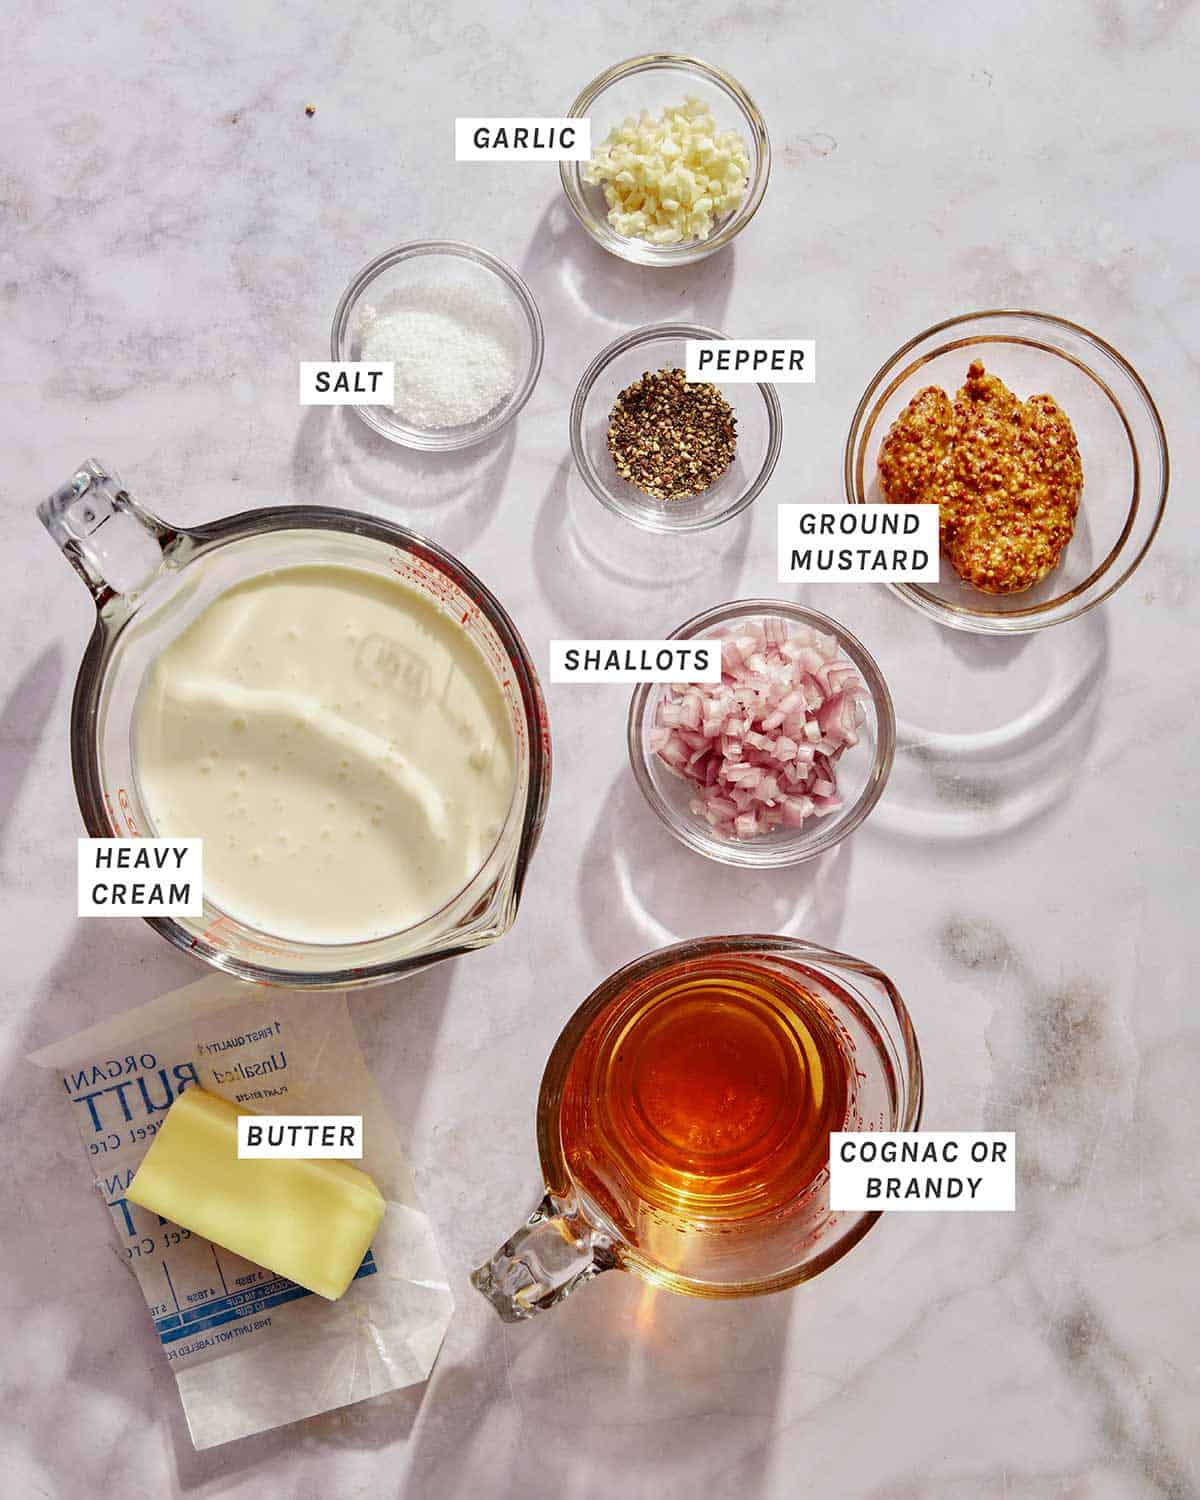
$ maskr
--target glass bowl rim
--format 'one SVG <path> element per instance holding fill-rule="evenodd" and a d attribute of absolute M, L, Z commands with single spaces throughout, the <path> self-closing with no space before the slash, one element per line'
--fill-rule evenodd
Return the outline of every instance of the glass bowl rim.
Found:
<path fill-rule="evenodd" d="M 731 520 L 750 506 L 770 481 L 781 453 L 783 424 L 782 407 L 774 385 L 764 382 L 746 382 L 755 385 L 765 405 L 767 418 L 767 450 L 758 473 L 741 495 L 724 509 L 714 515 L 675 525 L 661 525 L 651 512 L 629 511 L 616 504 L 604 485 L 586 449 L 583 438 L 583 414 L 592 389 L 605 370 L 620 356 L 657 338 L 728 340 L 728 336 L 709 326 L 679 322 L 647 324 L 626 332 L 602 348 L 587 365 L 576 387 L 569 414 L 570 447 L 576 467 L 591 493 L 612 513 L 641 529 L 667 535 L 707 530 Z"/>
<path fill-rule="evenodd" d="M 632 237 L 619 235 L 587 210 L 579 185 L 581 161 L 562 161 L 559 165 L 560 184 L 575 217 L 597 244 L 617 257 L 640 264 L 660 267 L 691 263 L 725 247 L 746 227 L 758 211 L 768 186 L 772 162 L 769 136 L 762 114 L 745 88 L 725 70 L 691 54 L 663 52 L 636 55 L 608 67 L 584 86 L 567 112 L 567 118 L 582 118 L 601 95 L 618 82 L 642 72 L 675 70 L 699 74 L 727 94 L 736 104 L 749 128 L 757 160 L 746 197 L 725 223 L 705 240 L 690 240 L 675 246 L 654 246 Z"/>
<path fill-rule="evenodd" d="M 650 776 L 642 734 L 653 694 L 661 683 L 637 683 L 631 696 L 627 720 L 627 747 L 633 775 L 648 805 L 672 835 L 690 849 L 719 863 L 752 869 L 784 868 L 800 864 L 835 846 L 861 824 L 877 804 L 887 784 L 894 759 L 897 733 L 894 705 L 886 681 L 874 657 L 852 632 L 829 616 L 792 601 L 762 598 L 734 600 L 702 611 L 668 634 L 667 639 L 690 639 L 725 621 L 754 615 L 777 614 L 832 634 L 853 662 L 869 690 L 876 721 L 876 743 L 873 763 L 864 788 L 846 815 L 813 839 L 811 844 L 772 858 L 769 844 L 718 839 L 706 825 L 679 819 L 660 795 Z"/>
<path fill-rule="evenodd" d="M 344 289 L 333 314 L 330 333 L 331 358 L 336 361 L 345 359 L 350 313 L 365 291 L 381 274 L 408 259 L 440 255 L 467 260 L 496 275 L 512 293 L 525 314 L 531 340 L 530 357 L 523 376 L 508 400 L 480 430 L 444 436 L 431 429 L 405 428 L 402 434 L 380 417 L 375 406 L 353 405 L 351 409 L 372 429 L 396 444 L 422 451 L 456 451 L 475 445 L 499 433 L 526 405 L 540 376 L 544 355 L 544 330 L 539 308 L 527 283 L 513 267 L 491 252 L 466 241 L 447 239 L 427 239 L 404 242 L 381 253 L 359 269 Z"/>
<path fill-rule="evenodd" d="M 1027 634 L 1075 619 L 1106 600 L 1122 586 L 1145 558 L 1161 525 L 1169 490 L 1170 470 L 1169 448 L 1161 415 L 1149 389 L 1135 367 L 1109 342 L 1079 323 L 1051 314 L 1021 308 L 987 308 L 943 319 L 910 338 L 883 362 L 868 383 L 852 417 L 844 449 L 843 474 L 846 503 L 867 503 L 859 485 L 860 445 L 875 427 L 875 416 L 863 432 L 869 408 L 879 405 L 879 390 L 907 356 L 941 332 L 991 320 L 1028 320 L 1034 324 L 1066 331 L 1084 340 L 1114 365 L 1143 403 L 1163 473 L 1155 497 L 1141 494 L 1142 463 L 1128 415 L 1104 378 L 1065 351 L 1052 351 L 1080 367 L 1099 386 L 1114 407 L 1128 438 L 1134 471 L 1133 493 L 1119 538 L 1102 563 L 1076 588 L 1038 605 L 1015 611 L 969 610 L 939 598 L 919 585 L 898 583 L 887 586 L 910 607 L 951 628 L 979 634 Z M 1140 504 L 1154 507 L 1148 531 L 1131 560 L 1126 558 L 1127 542 Z M 1123 570 L 1100 591 L 1088 594 L 1123 562 Z M 907 377 L 942 349 L 921 357 L 914 368 L 903 372 L 899 379 Z"/>

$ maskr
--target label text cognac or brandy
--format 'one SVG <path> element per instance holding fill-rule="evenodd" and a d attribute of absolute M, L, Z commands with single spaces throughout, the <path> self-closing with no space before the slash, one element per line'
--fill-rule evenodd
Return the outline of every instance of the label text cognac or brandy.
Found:
<path fill-rule="evenodd" d="M 830 1207 L 834 1210 L 858 1211 L 875 1209 L 906 1210 L 1012 1211 L 1015 1207 L 1015 1134 L 1011 1132 L 859 1132 L 833 1132 L 830 1137 Z"/>

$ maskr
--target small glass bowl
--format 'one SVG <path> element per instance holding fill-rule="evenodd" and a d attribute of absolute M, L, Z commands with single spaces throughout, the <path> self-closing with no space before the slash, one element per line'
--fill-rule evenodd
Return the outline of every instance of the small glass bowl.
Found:
<path fill-rule="evenodd" d="M 837 637 L 841 651 L 854 665 L 869 694 L 862 701 L 866 716 L 857 745 L 846 750 L 836 763 L 838 792 L 844 803 L 840 811 L 823 818 L 812 817 L 800 828 L 778 828 L 751 841 L 723 837 L 689 809 L 697 787 L 666 765 L 649 747 L 649 735 L 664 688 L 662 684 L 640 683 L 631 698 L 628 722 L 628 750 L 635 779 L 651 808 L 675 837 L 692 850 L 725 864 L 754 868 L 780 867 L 800 863 L 833 847 L 865 819 L 881 796 L 890 772 L 895 750 L 895 716 L 890 694 L 876 661 L 845 627 L 823 614 L 786 601 L 760 598 L 730 602 L 704 611 L 675 630 L 668 639 L 695 639 L 763 615 L 774 615 Z"/>
<path fill-rule="evenodd" d="M 596 151 L 614 126 L 644 110 L 654 115 L 692 95 L 710 106 L 720 130 L 736 129 L 743 137 L 751 163 L 745 197 L 737 209 L 715 224 L 708 238 L 659 247 L 636 238 L 619 234 L 607 221 L 608 208 L 602 187 L 583 181 L 584 162 L 566 160 L 560 164 L 561 182 L 569 204 L 584 228 L 603 248 L 628 261 L 658 267 L 686 265 L 702 259 L 729 244 L 754 216 L 766 190 L 771 164 L 770 143 L 764 122 L 752 99 L 734 79 L 716 67 L 684 54 L 652 54 L 635 57 L 609 68 L 588 84 L 568 111 L 569 118 L 591 117 L 592 150 Z"/>
<path fill-rule="evenodd" d="M 1056 568 L 1030 590 L 1008 595 L 988 595 L 961 580 L 943 555 L 940 581 L 933 585 L 897 584 L 890 586 L 908 604 L 947 626 L 978 633 L 1003 634 L 1030 632 L 1077 617 L 1112 594 L 1134 571 L 1150 546 L 1162 518 L 1169 482 L 1169 457 L 1161 418 L 1141 377 L 1117 351 L 1085 328 L 1052 316 L 1029 311 L 991 310 L 945 320 L 910 340 L 887 361 L 867 387 L 851 422 L 844 458 L 845 491 L 848 503 L 882 502 L 877 469 L 879 449 L 893 422 L 920 388 L 939 384 L 952 398 L 964 381 L 970 361 L 978 359 L 1022 399 L 1041 393 L 1051 394 L 1071 421 L 1078 441 L 1084 481 L 1074 533 Z"/>
<path fill-rule="evenodd" d="M 379 303 L 391 293 L 419 283 L 444 281 L 499 289 L 509 305 L 521 339 L 520 372 L 513 390 L 497 406 L 474 422 L 447 428 L 418 428 L 407 423 L 387 405 L 357 405 L 353 408 L 366 424 L 393 442 L 425 451 L 449 451 L 465 448 L 493 436 L 515 417 L 530 397 L 540 373 L 545 345 L 540 313 L 528 286 L 516 272 L 493 254 L 461 241 L 435 240 L 411 242 L 383 253 L 361 269 L 351 281 L 336 307 L 331 330 L 331 357 L 335 360 L 357 360 L 362 357 L 359 329 L 360 308 L 364 302 Z"/>
<path fill-rule="evenodd" d="M 687 339 L 723 340 L 725 335 L 701 325 L 659 324 L 639 328 L 607 345 L 590 363 L 579 382 L 570 411 L 570 445 L 577 467 L 590 490 L 608 509 L 643 529 L 663 533 L 705 530 L 731 519 L 749 506 L 766 485 L 778 460 L 782 439 L 782 410 L 773 385 L 714 382 L 735 413 L 737 424 L 737 452 L 728 469 L 714 484 L 697 496 L 673 501 L 655 500 L 619 475 L 607 445 L 608 421 L 619 393 L 646 373 L 669 366 L 684 368 Z"/>

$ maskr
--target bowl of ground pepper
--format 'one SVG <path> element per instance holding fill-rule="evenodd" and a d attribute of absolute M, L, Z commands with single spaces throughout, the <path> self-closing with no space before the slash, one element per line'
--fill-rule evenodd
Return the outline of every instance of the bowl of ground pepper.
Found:
<path fill-rule="evenodd" d="M 778 396 L 771 384 L 688 382 L 684 375 L 687 340 L 724 340 L 722 333 L 700 325 L 660 324 L 639 328 L 608 345 L 590 363 L 578 384 L 570 414 L 571 451 L 585 484 L 605 507 L 643 529 L 660 532 L 702 530 L 717 526 L 745 510 L 765 487 L 777 463 L 782 439 L 782 416 Z"/>

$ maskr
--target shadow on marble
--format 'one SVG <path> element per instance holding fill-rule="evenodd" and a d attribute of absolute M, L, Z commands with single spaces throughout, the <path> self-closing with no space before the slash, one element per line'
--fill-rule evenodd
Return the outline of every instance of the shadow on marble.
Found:
<path fill-rule="evenodd" d="M 628 1273 L 613 1271 L 581 1290 L 560 1307 L 521 1325 L 489 1324 L 468 1362 L 444 1366 L 437 1374 L 439 1406 L 469 1415 L 456 1442 L 424 1423 L 413 1437 L 405 1492 L 418 1496 L 460 1496 L 472 1492 L 471 1475 L 486 1471 L 492 1477 L 488 1496 L 582 1495 L 580 1475 L 591 1476 L 586 1494 L 620 1494 L 620 1475 L 637 1474 L 637 1495 L 675 1495 L 681 1472 L 695 1471 L 698 1446 L 707 1452 L 705 1494 L 758 1497 L 770 1480 L 770 1434 L 779 1420 L 790 1327 L 803 1289 L 766 1297 L 709 1301 L 657 1290 Z M 522 1441 L 489 1448 L 490 1435 L 513 1421 Z"/>
<path fill-rule="evenodd" d="M 529 283 L 541 311 L 549 343 L 558 329 L 577 327 L 579 318 L 595 318 L 612 325 L 609 337 L 577 351 L 575 382 L 604 343 L 642 324 L 675 321 L 699 323 L 727 333 L 722 323 L 734 281 L 737 249 L 735 244 L 690 266 L 652 269 L 627 262 L 601 248 L 579 224 L 560 192 L 543 212 L 517 268 Z"/>
<path fill-rule="evenodd" d="M 402 1149 L 416 1177 L 420 1164 L 414 1160 L 412 1149 L 414 1126 L 427 1082 L 435 1065 L 447 1000 L 461 959 L 449 959 L 411 976 L 384 985 L 374 986 L 350 995 L 349 1008 L 356 1033 L 374 1081 L 387 1106 Z M 423 1171 L 433 1172 L 434 1164 L 424 1163 Z"/>
<path fill-rule="evenodd" d="M 666 634 L 696 612 L 692 599 L 692 586 L 721 577 L 723 592 L 732 599 L 740 579 L 750 536 L 749 511 L 708 532 L 674 535 L 645 532 L 605 510 L 585 486 L 569 456 L 560 462 L 536 516 L 533 544 L 534 570 L 546 600 L 563 624 L 589 638 Z"/>
<path fill-rule="evenodd" d="M 950 631 L 926 621 L 948 661 L 936 690 L 941 700 L 913 708 L 890 676 L 897 716 L 897 756 L 885 794 L 865 827 L 869 834 L 934 847 L 973 847 L 1001 841 L 1068 804 L 1094 741 L 1109 668 L 1109 628 L 1103 611 L 1093 611 L 1073 623 L 1015 640 Z M 953 720 L 953 727 L 940 727 L 939 720 Z"/>
<path fill-rule="evenodd" d="M 590 948 L 605 973 L 646 952 L 688 938 L 719 933 L 754 932 L 800 937 L 835 947 L 845 911 L 851 859 L 850 839 L 802 864 L 781 869 L 756 870 L 721 865 L 681 846 L 649 809 L 628 769 L 624 768 L 599 803 L 600 812 L 586 844 L 579 872 L 578 908 L 592 915 L 585 928 Z M 720 898 L 725 915 L 714 915 L 713 901 Z M 706 914 L 698 932 L 696 911 Z"/>
<path fill-rule="evenodd" d="M 946 644 L 967 670 L 987 673 L 1007 671 L 1035 642 L 1036 637 L 1030 633 L 1011 637 L 981 635 L 959 630 L 944 629 Z"/>
<path fill-rule="evenodd" d="M 359 496 L 365 495 L 388 506 L 395 513 L 389 517 L 431 537 L 451 550 L 466 548 L 485 531 L 495 513 L 512 462 L 515 442 L 515 422 L 485 442 L 457 452 L 424 453 L 390 442 L 361 421 L 350 407 L 309 407 L 301 418 L 292 457 L 293 499 L 298 502 L 362 508 Z"/>
<path fill-rule="evenodd" d="M 0 850 L 4 849 L 10 824 L 16 811 L 20 791 L 54 708 L 64 670 L 62 645 L 56 642 L 45 647 L 19 677 L 0 711 L 0 744 L 6 749 L 0 764 Z"/>

